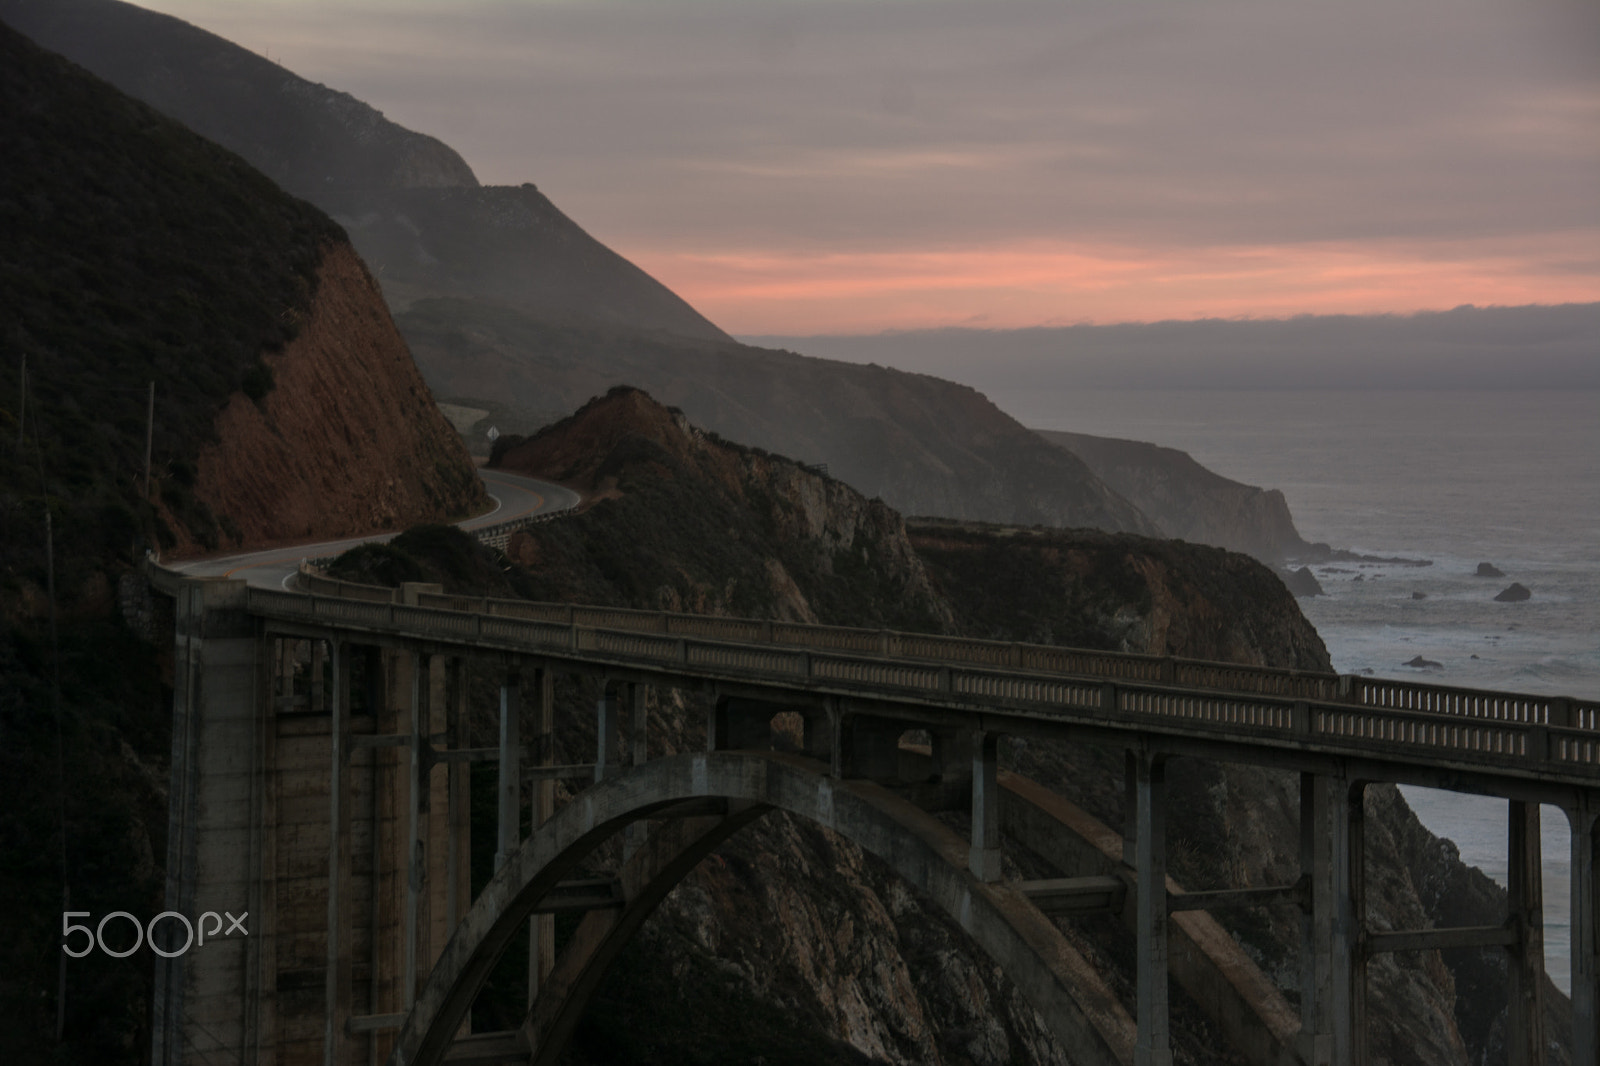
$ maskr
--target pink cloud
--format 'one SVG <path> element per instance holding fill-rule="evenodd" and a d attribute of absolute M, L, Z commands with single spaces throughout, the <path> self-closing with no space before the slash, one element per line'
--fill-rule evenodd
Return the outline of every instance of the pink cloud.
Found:
<path fill-rule="evenodd" d="M 897 252 L 826 253 L 729 251 L 628 250 L 630 257 L 732 333 L 845 333 L 965 325 L 1005 328 L 1039 325 L 1223 317 L 1279 317 L 1302 313 L 1401 313 L 1473 303 L 1480 305 L 1579 302 L 1600 299 L 1600 232 L 1555 235 L 1506 247 L 1495 241 L 1413 245 L 1360 242 L 1196 248 L 1030 244 Z"/>

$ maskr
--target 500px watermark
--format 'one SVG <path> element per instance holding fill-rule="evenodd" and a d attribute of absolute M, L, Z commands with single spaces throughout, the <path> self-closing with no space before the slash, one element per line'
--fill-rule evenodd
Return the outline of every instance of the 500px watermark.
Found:
<path fill-rule="evenodd" d="M 206 911 L 199 917 L 198 928 L 185 915 L 169 910 L 158 914 L 143 926 L 134 915 L 125 911 L 113 911 L 103 916 L 92 931 L 88 925 L 72 923 L 74 918 L 91 918 L 91 911 L 68 911 L 63 913 L 63 951 L 70 957 L 81 958 L 91 954 L 97 946 L 105 954 L 116 959 L 133 955 L 147 940 L 152 951 L 166 959 L 182 955 L 193 946 L 204 946 L 207 937 L 230 936 L 237 932 L 248 937 L 245 923 L 248 911 L 235 918 L 230 912 Z M 118 951 L 107 945 L 105 938 L 106 926 L 114 919 L 123 919 L 132 926 L 135 936 L 132 946 Z M 157 944 L 157 926 L 167 918 L 182 924 L 186 936 L 182 946 L 171 950 L 174 937 L 169 929 L 166 947 Z M 69 940 L 73 935 L 81 932 L 87 940 L 81 950 L 75 950 Z M 223 915 L 230 924 L 223 931 Z M 207 929 L 207 919 L 213 920 L 212 928 Z"/>

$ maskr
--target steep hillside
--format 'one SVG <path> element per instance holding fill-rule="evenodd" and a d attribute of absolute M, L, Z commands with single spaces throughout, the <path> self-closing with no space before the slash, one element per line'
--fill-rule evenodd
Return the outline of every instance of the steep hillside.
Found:
<path fill-rule="evenodd" d="M 426 375 L 442 397 L 538 396 L 543 405 L 575 404 L 616 384 L 633 384 L 684 410 L 691 420 L 724 436 L 828 468 L 829 473 L 867 496 L 877 496 L 904 513 L 1160 534 L 1157 526 L 1092 474 L 1079 458 L 1049 445 L 969 388 L 931 377 L 735 345 L 709 345 L 660 336 L 623 343 L 604 332 L 576 327 L 556 327 L 487 305 L 438 300 L 397 316 Z"/>
<path fill-rule="evenodd" d="M 941 380 L 738 345 L 663 286 L 593 239 L 531 186 L 483 188 L 448 148 L 394 125 L 356 100 L 309 83 L 231 43 L 184 23 L 110 0 L 0 0 L 0 16 L 237 152 L 338 218 L 378 277 L 429 384 L 439 396 L 477 407 L 484 401 L 554 416 L 619 383 L 640 385 L 723 435 L 829 467 L 835 476 L 907 513 L 1156 533 L 1158 528 L 1071 457 L 1048 448 L 972 390 Z"/>
<path fill-rule="evenodd" d="M 21 357 L 27 357 L 29 411 L 8 411 L 11 426 L 21 414 L 34 455 L 14 455 L 6 477 L 20 494 L 47 490 L 65 506 L 94 512 L 59 515 L 68 558 L 94 566 L 108 551 L 126 559 L 135 537 L 180 550 L 349 533 L 463 512 L 477 504 L 481 492 L 460 442 L 439 415 L 373 284 L 336 225 L 305 202 L 292 199 L 236 157 L 6 30 L 3 133 L 9 154 L 0 181 L 4 228 L 0 274 L 7 297 L 0 309 L 0 334 L 16 356 L 4 366 L 6 403 L 21 408 Z M 152 477 L 148 501 L 142 485 L 147 382 L 156 382 Z"/>
<path fill-rule="evenodd" d="M 273 62 L 175 18 L 114 0 L 0 0 L 0 18 L 47 48 L 63 54 L 130 95 L 179 120 L 207 138 L 232 149 L 289 192 L 311 199 L 342 190 L 478 186 L 474 174 L 457 153 L 437 140 L 399 127 L 373 108 L 347 94 L 299 78 Z"/>
<path fill-rule="evenodd" d="M 54 1046 L 64 869 L 73 909 L 156 914 L 161 905 L 172 696 L 160 656 L 117 617 L 117 581 L 148 547 L 176 551 L 350 532 L 458 514 L 477 505 L 482 490 L 458 438 L 438 414 L 373 284 L 337 225 L 226 151 L 0 25 L 0 542 L 0 782 L 0 895 L 7 899 L 10 934 L 0 949 L 0 1040 L 8 1061 L 138 1062 L 147 1047 L 149 966 L 100 956 L 71 961 L 66 974 L 66 1045 Z M 150 485 L 144 486 L 148 385 L 157 383 Z"/>
<path fill-rule="evenodd" d="M 1309 548 L 1296 529 L 1282 493 L 1236 482 L 1210 471 L 1181 450 L 1141 442 L 1058 431 L 1037 431 L 1041 436 L 1080 457 L 1099 478 L 1151 518 L 1169 537 L 1228 548 L 1274 564 L 1303 553 Z"/>
<path fill-rule="evenodd" d="M 423 296 L 483 296 L 544 316 L 667 331 L 700 339 L 727 340 L 724 334 L 660 284 L 584 232 L 531 187 L 481 187 L 460 155 L 433 138 L 402 128 L 360 100 L 304 79 L 231 42 L 177 19 L 113 0 L 0 0 L 0 18 L 121 88 L 239 154 L 288 190 L 317 204 L 342 222 L 398 307 Z"/>

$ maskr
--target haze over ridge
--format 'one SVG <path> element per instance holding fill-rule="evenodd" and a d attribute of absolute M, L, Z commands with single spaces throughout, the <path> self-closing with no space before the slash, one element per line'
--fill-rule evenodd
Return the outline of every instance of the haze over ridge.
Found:
<path fill-rule="evenodd" d="M 852 362 L 871 363 L 956 379 L 991 394 L 1011 390 L 1062 388 L 1339 389 L 1600 389 L 1600 302 L 1551 306 L 1471 307 L 1406 315 L 1302 315 L 1281 319 L 1211 319 L 985 330 L 956 328 L 890 331 L 867 335 L 743 336 L 744 342 Z"/>

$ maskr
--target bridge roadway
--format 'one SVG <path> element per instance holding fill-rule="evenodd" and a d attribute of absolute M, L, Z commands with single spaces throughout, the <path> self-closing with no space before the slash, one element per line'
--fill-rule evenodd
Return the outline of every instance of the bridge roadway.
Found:
<path fill-rule="evenodd" d="M 192 682 L 176 699 L 179 724 L 214 716 L 204 685 L 223 693 L 222 663 L 243 659 L 231 696 L 275 707 L 323 711 L 332 768 L 328 797 L 325 1062 L 366 1061 L 388 1048 L 393 1064 L 434 1063 L 480 1054 L 488 1061 L 551 1062 L 617 946 L 703 853 L 761 812 L 776 807 L 819 820 L 885 858 L 974 933 L 1083 1062 L 1170 1064 L 1166 1015 L 1172 911 L 1293 901 L 1303 909 L 1301 1004 L 1298 1030 L 1234 1006 L 1218 1025 L 1258 1062 L 1365 1064 L 1365 962 L 1376 952 L 1501 944 L 1511 957 L 1508 1044 L 1515 1064 L 1545 1061 L 1538 804 L 1560 805 L 1572 822 L 1573 1062 L 1596 1062 L 1595 826 L 1600 810 L 1600 703 L 1166 658 L 869 630 L 450 596 L 429 585 L 392 590 L 345 584 L 305 571 L 298 592 L 185 579 L 152 566 L 152 586 L 176 598 L 180 669 Z M 1385 780 L 1507 797 L 1511 808 L 1511 907 L 1503 926 L 1455 930 L 1371 930 L 1366 925 L 1362 793 L 1366 784 Z M 1296 884 L 1183 895 L 1165 878 L 1165 764 L 1173 757 L 1256 763 L 1301 774 L 1301 880 Z M 1010 886 L 1001 881 L 1002 815 L 1027 791 L 997 770 L 1000 736 L 1041 737 L 1124 749 L 1131 812 L 1113 871 Z M 351 783 L 358 754 L 409 747 L 409 852 L 404 926 L 405 976 L 385 1011 L 374 989 L 368 1014 L 353 1009 L 351 947 L 359 942 L 351 895 Z M 468 909 L 459 868 L 425 866 L 423 842 L 430 832 L 459 833 L 455 777 L 427 814 L 432 765 L 491 759 L 501 766 L 496 878 Z M 1121 1026 L 1118 1003 L 1078 967 L 1044 915 L 1118 910 L 1136 931 L 1137 1017 Z M 530 1016 L 520 1033 L 463 1037 L 464 1013 L 510 936 L 531 915 Z M 594 762 L 572 767 L 523 764 L 529 750 L 549 753 L 554 673 L 587 675 L 600 681 Z M 657 688 L 709 694 L 706 756 L 649 758 L 645 693 Z M 498 749 L 468 749 L 447 719 L 465 689 L 446 664 L 470 658 L 501 664 L 501 737 Z M 355 648 L 409 661 L 410 714 L 353 727 L 349 686 Z M 174 760 L 174 834 L 193 838 L 209 756 L 197 748 Z M 604 891 L 561 880 L 612 836 L 623 840 L 624 866 Z M 419 919 L 430 871 L 451 893 L 443 932 L 422 948 Z M 801 715 L 804 753 L 787 762 L 772 752 L 775 713 Z M 548 915 L 564 906 L 591 912 L 558 961 Z M 955 843 L 917 811 L 957 808 L 970 813 L 969 839 Z M 518 735 L 518 692 L 534 677 L 540 735 L 526 746 Z M 557 811 L 555 778 L 593 781 Z M 534 836 L 521 840 L 518 813 L 525 799 L 534 807 Z M 203 782 L 179 787 L 180 763 Z M 356 1055 L 362 1033 L 386 1035 Z M 621 745 L 629 705 L 631 757 Z"/>

